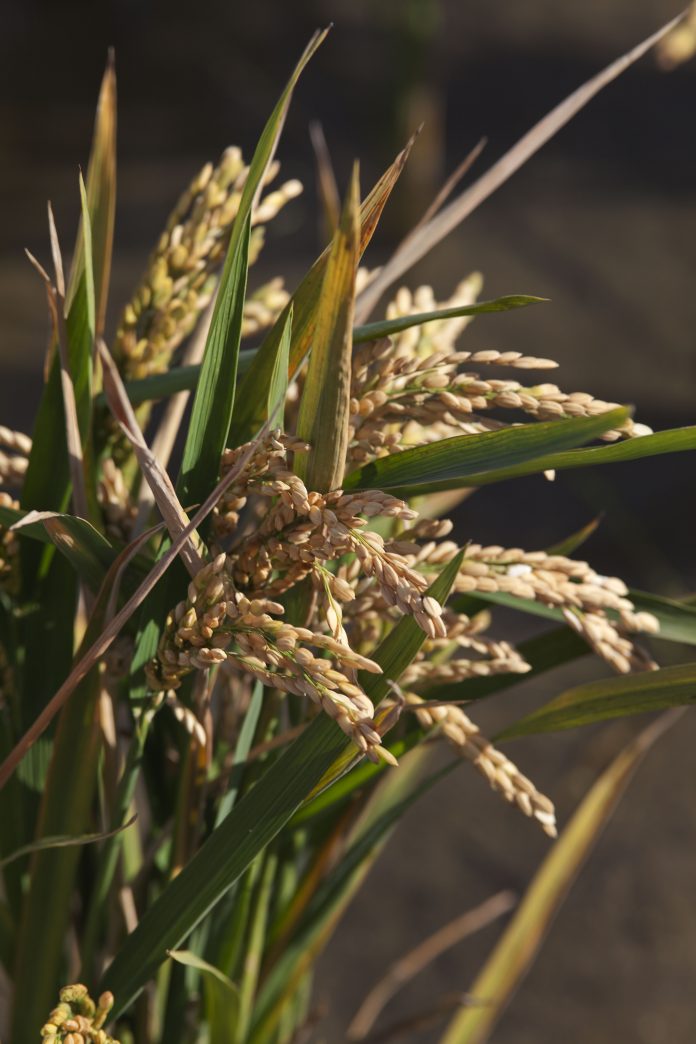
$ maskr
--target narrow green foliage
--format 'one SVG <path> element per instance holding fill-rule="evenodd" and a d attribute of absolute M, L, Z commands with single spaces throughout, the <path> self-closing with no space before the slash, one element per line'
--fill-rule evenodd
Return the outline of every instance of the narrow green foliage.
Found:
<path fill-rule="evenodd" d="M 95 329 L 97 334 L 102 334 L 107 302 L 110 276 L 116 201 L 116 78 L 113 55 L 110 52 L 100 92 L 86 183 L 86 205 L 90 216 L 94 295 L 96 308 Z M 80 228 L 77 238 L 75 254 L 65 301 L 69 312 L 77 293 L 85 263 L 85 247 L 84 230 Z"/>
<path fill-rule="evenodd" d="M 241 383 L 230 433 L 230 445 L 238 445 L 250 439 L 263 424 L 265 403 L 265 394 L 274 368 L 278 344 L 283 332 L 291 303 L 293 310 L 293 331 L 290 350 L 289 377 L 293 378 L 303 361 L 312 342 L 316 318 L 316 304 L 322 285 L 329 252 L 328 247 L 316 261 L 295 292 L 291 302 L 281 314 L 275 324 L 266 336 Z M 359 253 L 361 257 L 370 241 L 386 203 L 404 167 L 415 139 L 411 139 L 405 149 L 399 154 L 362 203 L 360 211 L 360 242 Z"/>
<path fill-rule="evenodd" d="M 31 863 L 31 886 L 24 902 L 17 942 L 17 986 L 14 1009 L 13 1039 L 22 1044 L 33 1042 L 41 1024 L 43 1012 L 50 1010 L 51 1000 L 60 986 L 72 891 L 80 852 L 79 846 L 42 848 L 34 852 Z M 36 841 L 55 836 L 81 836 L 86 833 L 98 777 L 97 767 L 103 739 L 97 712 L 100 689 L 100 670 L 95 666 L 75 690 L 60 714 L 36 832 Z M 81 648 L 86 651 L 103 630 L 114 585 L 119 582 L 119 564 L 117 559 L 107 574 L 92 612 Z M 27 1012 L 37 1013 L 34 1023 L 27 1016 Z M 77 736 L 79 739 L 79 757 L 75 757 Z M 62 565 L 64 560 L 60 558 L 55 562 Z"/>
<path fill-rule="evenodd" d="M 660 628 L 656 635 L 651 635 L 651 640 L 667 641 L 696 646 L 696 609 L 688 604 L 677 602 L 635 590 L 629 590 L 629 596 L 637 611 L 650 613 L 657 618 Z M 503 592 L 477 592 L 476 595 L 468 595 L 458 596 L 454 603 L 458 612 L 475 612 L 487 604 L 498 605 L 561 623 L 565 621 L 561 610 L 538 601 L 516 596 Z M 616 613 L 612 610 L 608 610 L 607 615 L 611 618 L 616 618 Z"/>
<path fill-rule="evenodd" d="M 239 1019 L 234 1037 L 235 1044 L 244 1044 L 247 1038 L 261 967 L 274 879 L 277 871 L 277 856 L 272 852 L 268 852 L 265 856 L 253 900 L 247 941 L 242 970 L 240 985 Z"/>
<path fill-rule="evenodd" d="M 316 960 L 401 818 L 415 802 L 451 771 L 451 764 L 423 778 L 428 752 L 422 749 L 413 753 L 397 773 L 391 773 L 384 780 L 349 841 L 347 851 L 321 883 L 276 965 L 271 970 L 259 995 L 256 1007 L 256 1018 L 248 1044 L 261 1044 L 271 1038 L 284 1009 L 303 976 Z"/>
<path fill-rule="evenodd" d="M 619 408 L 600 415 L 527 425 L 521 428 L 510 427 L 477 435 L 457 436 L 434 443 L 407 449 L 400 453 L 380 458 L 347 475 L 344 485 L 347 490 L 377 488 L 390 491 L 399 496 L 419 496 L 435 492 L 479 485 L 484 481 L 496 481 L 490 475 L 503 474 L 507 477 L 520 466 L 520 471 L 530 464 L 535 471 L 545 470 L 540 461 L 544 455 L 588 441 L 621 424 L 630 415 L 627 409 Z"/>
<path fill-rule="evenodd" d="M 355 344 L 366 342 L 396 335 L 408 329 L 426 324 L 432 321 L 438 321 L 465 316 L 474 316 L 511 310 L 545 302 L 548 299 L 527 295 L 509 295 L 497 299 L 431 311 L 426 313 L 417 313 L 355 327 L 353 334 L 353 340 Z"/>
<path fill-rule="evenodd" d="M 284 429 L 285 423 L 285 404 L 288 388 L 289 355 L 292 333 L 292 306 L 290 306 L 281 336 L 278 345 L 278 349 L 269 385 L 265 420 L 270 420 L 272 427 Z"/>
<path fill-rule="evenodd" d="M 208 1044 L 230 1044 L 232 1029 L 238 1024 L 240 1000 L 238 988 L 228 977 L 190 950 L 170 950 L 167 956 L 185 966 L 201 972 L 203 981 L 205 1014 L 208 1026 Z"/>
<path fill-rule="evenodd" d="M 300 455 L 296 463 L 296 470 L 310 488 L 325 492 L 341 487 L 348 443 L 348 425 L 350 413 L 352 335 L 356 272 L 359 259 L 359 193 L 358 170 L 355 166 L 340 222 L 332 243 L 317 306 L 314 337 L 297 421 L 297 434 L 310 444 L 309 455 Z"/>
<path fill-rule="evenodd" d="M 16 531 L 20 538 L 29 538 L 44 544 L 53 543 L 70 562 L 78 575 L 93 591 L 97 591 L 116 555 L 109 541 L 88 521 L 68 514 L 54 513 L 37 513 L 35 518 L 26 523 L 27 513 L 8 508 L 0 507 L 0 521 L 3 525 L 23 523 Z"/>
<path fill-rule="evenodd" d="M 505 740 L 535 733 L 553 732 L 587 725 L 606 720 L 696 703 L 696 664 L 690 663 L 634 675 L 620 676 L 589 683 L 566 691 L 531 714 L 523 718 L 501 732 L 497 738 Z"/>
<path fill-rule="evenodd" d="M 642 460 L 652 456 L 696 450 L 696 426 L 668 430 L 652 434 L 604 445 L 546 453 L 525 463 L 488 470 L 477 475 L 474 485 L 481 486 L 547 471 L 558 471 Z"/>
<path fill-rule="evenodd" d="M 134 816 L 115 831 L 96 833 L 88 833 L 77 836 L 66 836 L 44 837 L 33 843 L 15 851 L 10 855 L 0 860 L 0 868 L 4 868 L 12 862 L 25 856 L 41 850 L 77 846 L 96 843 L 103 841 L 126 829 L 134 823 L 136 817 Z"/>
<path fill-rule="evenodd" d="M 79 178 L 79 186 L 81 203 L 84 279 L 87 325 L 91 342 L 93 345 L 96 332 L 96 310 L 94 265 L 91 222 L 88 199 L 85 184 L 80 171 Z"/>
<path fill-rule="evenodd" d="M 66 297 L 66 323 L 70 367 L 81 434 L 84 441 L 89 429 L 91 406 L 91 355 L 94 331 L 101 331 L 106 307 L 111 260 L 115 208 L 116 158 L 116 84 L 113 64 L 110 59 L 104 76 L 98 105 L 85 190 L 89 222 L 81 222 Z M 33 448 L 22 494 L 22 508 L 42 510 L 65 510 L 69 495 L 69 471 L 65 442 L 56 438 L 56 432 L 65 431 L 65 424 L 57 354 L 54 350 L 52 362 L 35 423 Z M 23 556 L 24 589 L 29 590 L 36 577 L 41 559 L 40 552 L 30 548 Z M 91 275 L 87 275 L 86 260 L 91 253 Z"/>
<path fill-rule="evenodd" d="M 236 373 L 247 279 L 250 226 L 250 214 L 243 218 L 240 211 L 236 219 L 208 335 L 203 361 L 194 399 L 177 489 L 180 499 L 187 504 L 200 503 L 218 477 L 220 456 L 226 444 L 234 401 Z M 241 219 L 241 233 L 234 237 Z"/>
<path fill-rule="evenodd" d="M 552 555 L 572 556 L 597 530 L 601 522 L 601 516 L 592 520 L 577 531 L 571 534 L 564 539 L 547 548 L 547 554 Z"/>

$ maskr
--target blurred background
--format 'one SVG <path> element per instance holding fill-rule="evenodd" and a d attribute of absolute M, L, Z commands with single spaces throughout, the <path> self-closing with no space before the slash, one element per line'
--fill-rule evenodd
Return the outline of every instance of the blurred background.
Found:
<path fill-rule="evenodd" d="M 365 261 L 378 265 L 424 210 L 447 175 L 484 134 L 489 143 L 468 180 L 480 173 L 551 107 L 601 67 L 674 15 L 680 5 L 664 0 L 526 0 L 505 3 L 483 0 L 255 0 L 254 4 L 200 0 L 196 5 L 137 0 L 95 4 L 68 0 L 4 0 L 0 19 L 0 423 L 29 431 L 38 399 L 47 331 L 43 289 L 22 254 L 25 246 L 45 262 L 49 255 L 44 203 L 52 199 L 63 242 L 72 245 L 79 208 L 77 169 L 87 161 L 94 106 L 108 45 L 115 45 L 119 89 L 119 188 L 111 310 L 111 329 L 177 196 L 198 168 L 234 143 L 248 156 L 292 66 L 314 28 L 335 22 L 334 30 L 302 78 L 279 150 L 284 176 L 301 178 L 306 192 L 274 221 L 253 278 L 259 283 L 281 272 L 291 290 L 323 245 L 308 124 L 321 120 L 342 189 L 355 156 L 367 190 L 419 123 L 426 124 Z M 665 74 L 650 56 L 611 86 L 406 278 L 409 286 L 430 282 L 443 299 L 470 270 L 483 271 L 485 297 L 524 292 L 550 298 L 548 305 L 478 320 L 465 333 L 467 347 L 513 349 L 559 360 L 558 384 L 636 406 L 638 419 L 657 428 L 696 423 L 696 62 Z M 493 1038 L 501 1044 L 569 1042 L 687 1042 L 696 1039 L 696 796 L 693 752 L 696 724 L 692 714 L 650 755 L 555 924 L 545 948 Z M 316 992 L 332 1009 L 322 1026 L 325 1041 L 338 1042 L 361 997 L 389 963 L 421 938 L 502 887 L 521 893 L 547 848 L 547 840 L 503 804 L 464 766 L 408 816 L 326 954 Z M 537 477 L 480 492 L 459 511 L 460 538 L 532 549 L 551 545 L 605 510 L 604 523 L 583 550 L 599 571 L 619 574 L 633 585 L 676 596 L 696 589 L 694 458 L 688 454 L 561 476 L 552 484 Z M 554 797 L 563 823 L 600 769 L 637 726 L 631 723 L 517 743 L 514 756 L 542 790 Z M 396 1001 L 386 1020 L 428 1009 L 442 994 L 467 990 L 502 926 L 497 924 L 443 956 Z M 513 690 L 477 710 L 477 721 L 490 730 L 571 685 L 607 672 L 590 661 Z M 498 626 L 519 640 L 536 627 L 511 613 Z M 439 1039 L 433 1027 L 405 1038 L 423 1042 Z"/>

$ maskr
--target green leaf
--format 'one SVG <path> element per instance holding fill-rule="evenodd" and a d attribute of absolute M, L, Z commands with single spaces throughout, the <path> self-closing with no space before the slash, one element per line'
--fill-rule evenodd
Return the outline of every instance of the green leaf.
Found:
<path fill-rule="evenodd" d="M 385 763 L 376 764 L 364 759 L 359 765 L 355 766 L 349 774 L 345 774 L 328 788 L 323 790 L 315 797 L 305 802 L 289 821 L 287 829 L 292 829 L 335 808 L 357 792 L 373 783 L 377 778 L 390 770 Z M 419 726 L 410 729 L 404 737 L 386 745 L 394 757 L 400 759 L 411 750 L 422 738 L 422 731 Z"/>
<path fill-rule="evenodd" d="M 548 299 L 526 295 L 508 295 L 497 299 L 443 309 L 403 316 L 393 320 L 386 320 L 355 327 L 353 333 L 353 340 L 355 344 L 366 342 L 392 336 L 415 326 L 420 326 L 432 321 L 445 320 L 462 316 L 470 316 L 507 311 L 546 301 Z"/>
<path fill-rule="evenodd" d="M 197 503 L 203 500 L 219 476 L 220 459 L 226 444 L 234 401 L 237 363 L 240 342 L 247 277 L 251 214 L 242 215 L 241 207 L 234 224 L 229 248 L 218 291 L 193 404 L 177 489 L 178 496 L 186 503 Z"/>
<path fill-rule="evenodd" d="M 650 641 L 662 640 L 685 644 L 696 645 L 696 609 L 692 606 L 635 590 L 629 589 L 629 597 L 633 602 L 637 611 L 648 611 L 657 617 L 661 630 L 655 635 L 650 635 Z M 498 605 L 559 622 L 565 621 L 561 610 L 530 599 L 523 598 L 502 592 L 478 592 L 474 595 L 466 595 L 458 596 L 454 603 L 456 611 L 472 614 L 486 604 Z M 607 615 L 613 619 L 618 619 L 618 614 L 612 610 L 607 610 Z"/>
<path fill-rule="evenodd" d="M 94 343 L 96 332 L 96 310 L 95 287 L 94 264 L 92 242 L 92 231 L 88 200 L 84 181 L 80 171 L 79 178 L 79 187 L 81 200 L 83 257 L 86 313 L 90 344 Z"/>
<path fill-rule="evenodd" d="M 116 557 L 116 553 L 107 539 L 86 520 L 66 513 L 40 512 L 31 514 L 0 507 L 0 522 L 5 525 L 22 522 L 15 530 L 18 536 L 25 536 L 43 543 L 53 543 L 69 561 L 77 574 L 94 592 L 98 591 L 108 569 Z M 15 521 L 9 521 L 13 515 Z"/>
<path fill-rule="evenodd" d="M 110 988 L 117 999 L 118 1010 L 123 1012 L 155 972 L 168 949 L 176 948 L 230 888 L 255 858 L 278 833 L 339 758 L 352 746 L 335 723 L 326 716 L 319 716 L 269 768 L 249 792 L 211 834 L 186 866 L 167 886 L 126 940 L 104 975 L 102 988 Z M 413 620 L 404 617 L 380 646 L 375 658 L 385 672 L 385 677 L 370 674 L 363 686 L 376 704 L 386 694 L 389 678 L 397 677 L 415 655 L 425 636 Z M 445 567 L 428 591 L 441 602 L 445 600 L 461 563 L 461 554 Z"/>
<path fill-rule="evenodd" d="M 546 554 L 553 555 L 570 556 L 590 538 L 595 533 L 601 522 L 603 516 L 600 515 L 569 536 L 546 549 Z"/>
<path fill-rule="evenodd" d="M 78 846 L 38 850 L 32 857 L 30 888 L 24 902 L 18 934 L 12 1040 L 20 1044 L 32 1044 L 61 983 L 70 904 L 80 851 Z M 100 669 L 95 665 L 77 686 L 60 712 L 47 779 L 43 788 L 41 810 L 36 831 L 36 839 L 58 836 L 82 836 L 87 832 L 98 775 L 98 765 L 102 742 L 102 734 L 97 708 L 101 687 Z M 119 582 L 121 561 L 116 559 L 108 572 L 92 610 L 77 658 L 92 645 L 102 632 L 114 589 Z M 76 737 L 79 737 L 79 757 L 76 757 Z M 57 558 L 54 565 L 63 565 L 63 559 Z"/>
<path fill-rule="evenodd" d="M 202 973 L 205 993 L 205 1009 L 208 1026 L 208 1044 L 228 1044 L 232 1040 L 239 1014 L 239 990 L 230 979 L 216 968 L 189 950 L 170 950 L 167 955 L 179 963 Z"/>
<path fill-rule="evenodd" d="M 97 833 L 89 833 L 75 836 L 71 835 L 63 835 L 47 837 L 43 837 L 36 841 L 17 850 L 0 861 L 0 868 L 3 868 L 12 862 L 26 855 L 43 850 L 92 844 L 111 838 L 133 824 L 137 818 L 134 814 L 131 819 L 113 831 Z"/>
<path fill-rule="evenodd" d="M 131 404 L 136 407 L 148 402 L 164 399 L 183 391 L 195 391 L 201 370 L 200 363 L 171 368 L 165 372 L 126 382 L 124 386 Z M 240 350 L 238 357 L 237 375 L 238 379 L 247 372 L 256 353 L 256 349 Z M 107 404 L 106 397 L 102 391 L 94 400 L 98 408 L 106 408 Z"/>
<path fill-rule="evenodd" d="M 316 319 L 316 304 L 323 280 L 329 252 L 328 247 L 316 261 L 295 292 L 291 300 L 266 336 L 240 386 L 230 433 L 230 445 L 238 445 L 250 439 L 263 424 L 267 393 L 277 354 L 278 341 L 282 335 L 290 306 L 294 313 L 292 338 L 290 352 L 289 377 L 293 377 L 304 359 L 312 341 Z M 414 141 L 413 137 L 378 182 L 360 208 L 360 243 L 359 252 L 361 256 L 369 243 L 387 200 L 405 164 Z"/>
<path fill-rule="evenodd" d="M 90 218 L 91 234 L 90 243 L 93 260 L 96 334 L 102 334 L 109 287 L 116 199 L 116 79 L 113 54 L 110 52 L 100 91 L 86 182 L 86 203 Z M 82 227 L 78 233 L 74 258 L 66 298 L 67 309 L 70 310 L 75 299 L 85 266 L 85 240 Z"/>
<path fill-rule="evenodd" d="M 271 1039 L 284 1006 L 327 942 L 352 899 L 401 818 L 416 801 L 427 792 L 459 762 L 451 763 L 422 779 L 423 768 L 430 752 L 422 748 L 412 754 L 408 761 L 399 771 L 388 774 L 355 832 L 347 851 L 321 883 L 300 922 L 293 930 L 277 962 L 270 970 L 256 1003 L 254 1021 L 248 1044 L 262 1044 Z"/>
<path fill-rule="evenodd" d="M 297 435 L 309 443 L 310 453 L 298 455 L 295 467 L 309 488 L 325 492 L 338 488 L 342 481 L 348 444 L 348 425 L 350 413 L 351 380 L 352 326 L 355 293 L 355 278 L 359 256 L 359 187 L 357 165 L 354 170 L 340 222 L 332 243 L 316 308 L 315 329 L 297 422 Z"/>
<path fill-rule="evenodd" d="M 696 426 L 668 430 L 654 434 L 619 441 L 611 444 L 549 453 L 531 461 L 514 466 L 487 471 L 476 476 L 474 481 L 460 484 L 481 486 L 551 470 L 557 471 L 633 461 L 664 454 L 696 450 Z"/>
<path fill-rule="evenodd" d="M 246 1041 L 259 979 L 266 935 L 269 911 L 272 898 L 272 890 L 277 868 L 277 856 L 272 850 L 265 855 L 253 899 L 249 920 L 249 926 L 241 975 L 239 1024 L 234 1038 L 235 1044 L 242 1044 Z"/>
<path fill-rule="evenodd" d="M 660 626 L 660 632 L 650 639 L 662 639 L 690 645 L 696 645 L 696 606 L 665 598 L 649 593 L 634 589 L 629 589 L 629 596 L 638 611 L 651 613 L 658 619 Z"/>
<path fill-rule="evenodd" d="M 75 396 L 77 416 L 83 442 L 88 436 L 91 413 L 91 362 L 93 339 L 91 324 L 96 323 L 97 333 L 101 330 L 108 291 L 115 205 L 116 151 L 116 84 L 113 63 L 109 61 L 102 83 L 94 129 L 86 186 L 86 194 L 92 237 L 82 221 L 78 234 L 66 299 L 66 325 L 69 361 Z M 35 420 L 32 449 L 21 498 L 23 509 L 64 511 L 68 503 L 70 484 L 66 441 L 56 436 L 65 431 L 65 422 L 58 355 L 55 351 Z M 22 551 L 22 572 L 24 593 L 33 592 L 39 572 L 46 574 L 53 554 L 25 544 Z M 91 246 L 94 294 L 87 294 L 86 236 Z M 96 301 L 96 317 L 89 300 Z"/>
<path fill-rule="evenodd" d="M 202 501 L 218 477 L 220 457 L 227 443 L 234 403 L 237 363 L 241 331 L 248 262 L 248 250 L 252 212 L 262 187 L 263 179 L 274 154 L 295 86 L 304 68 L 326 36 L 326 31 L 314 34 L 293 72 L 261 135 L 252 159 L 233 226 L 225 264 L 217 296 L 193 406 L 177 491 L 186 503 Z"/>
<path fill-rule="evenodd" d="M 72 847 L 36 851 L 31 862 L 31 888 L 25 900 L 18 937 L 16 964 L 14 1022 L 11 1039 L 19 1044 L 30 1044 L 36 1037 L 60 985 L 70 907 L 80 849 Z M 94 668 L 75 691 L 61 713 L 45 788 L 37 833 L 38 837 L 84 834 L 89 818 L 97 777 L 98 758 L 101 745 L 101 732 L 95 711 L 100 689 L 99 671 Z M 79 758 L 75 753 L 76 736 L 79 736 Z M 100 632 L 91 631 L 90 640 Z"/>
<path fill-rule="evenodd" d="M 470 990 L 479 1003 L 457 1012 L 439 1044 L 485 1044 L 492 1030 L 533 961 L 554 918 L 580 869 L 627 787 L 636 769 L 652 745 L 677 719 L 680 711 L 671 711 L 662 716 L 636 737 L 615 759 L 594 784 L 549 852 L 533 879 L 521 903 Z"/>
<path fill-rule="evenodd" d="M 285 323 L 278 345 L 277 354 L 270 380 L 266 414 L 266 419 L 272 418 L 272 426 L 284 429 L 284 411 L 288 388 L 288 377 L 289 355 L 292 333 L 292 306 L 290 306 Z"/>
<path fill-rule="evenodd" d="M 625 422 L 629 415 L 628 409 L 620 408 L 596 416 L 509 427 L 481 434 L 456 436 L 439 442 L 416 447 L 374 461 L 348 475 L 344 483 L 344 489 L 378 489 L 394 492 L 399 496 L 416 496 L 439 491 L 481 484 L 481 475 L 506 474 L 521 466 L 533 461 L 533 470 L 545 470 L 538 463 L 543 454 L 581 444 Z"/>
<path fill-rule="evenodd" d="M 565 730 L 616 718 L 696 703 L 696 662 L 637 674 L 615 677 L 585 684 L 569 690 L 501 732 L 496 738 L 500 741 L 530 734 Z"/>

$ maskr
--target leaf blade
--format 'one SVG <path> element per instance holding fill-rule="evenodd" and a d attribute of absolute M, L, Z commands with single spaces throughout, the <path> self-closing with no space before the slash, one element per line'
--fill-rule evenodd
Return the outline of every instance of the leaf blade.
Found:
<path fill-rule="evenodd" d="M 495 739 L 501 741 L 532 734 L 560 731 L 611 719 L 696 703 L 696 662 L 637 674 L 614 677 L 574 687 L 502 731 Z"/>
<path fill-rule="evenodd" d="M 200 501 L 217 478 L 220 457 L 227 443 L 234 405 L 237 363 L 241 334 L 252 213 L 261 190 L 264 176 L 273 158 L 295 85 L 306 65 L 326 37 L 328 30 L 314 34 L 302 55 L 263 130 L 252 159 L 231 233 L 230 241 L 212 318 L 193 406 L 177 490 L 186 501 Z"/>
<path fill-rule="evenodd" d="M 420 326 L 432 321 L 438 321 L 465 316 L 473 316 L 507 311 L 545 302 L 545 298 L 527 295 L 508 295 L 496 299 L 404 316 L 391 320 L 386 320 L 354 327 L 353 342 L 357 344 L 392 336 L 415 326 Z"/>
<path fill-rule="evenodd" d="M 481 475 L 514 471 L 517 467 L 531 464 L 535 469 L 542 470 L 538 462 L 546 447 L 571 447 L 595 437 L 625 421 L 629 415 L 628 409 L 621 408 L 596 416 L 511 427 L 476 435 L 463 435 L 408 449 L 376 460 L 346 476 L 344 486 L 347 490 L 376 488 L 387 491 L 399 491 L 399 495 L 421 495 L 442 490 L 481 484 Z"/>
<path fill-rule="evenodd" d="M 238 445 L 250 439 L 263 421 L 263 407 L 279 339 L 282 333 L 290 304 L 288 304 L 262 342 L 240 386 L 230 433 L 230 445 Z M 294 293 L 291 301 L 294 311 L 292 340 L 290 350 L 289 377 L 293 377 L 304 359 L 314 333 L 315 307 L 328 258 L 328 247 L 315 262 Z M 369 243 L 388 199 L 405 165 L 415 139 L 414 135 L 378 181 L 360 207 L 360 243 L 359 252 L 361 256 Z"/>
<path fill-rule="evenodd" d="M 299 476 L 305 480 L 309 488 L 325 492 L 338 488 L 342 481 L 348 443 L 348 425 L 350 412 L 352 332 L 355 290 L 355 276 L 359 259 L 359 184 L 356 164 L 338 228 L 333 239 L 316 308 L 315 329 L 298 417 L 297 434 L 311 445 L 309 454 L 298 455 L 296 466 Z"/>
<path fill-rule="evenodd" d="M 205 1003 L 209 1035 L 209 1044 L 229 1044 L 232 1029 L 236 1026 L 239 1015 L 240 998 L 238 988 L 224 973 L 191 951 L 185 950 L 169 950 L 168 956 L 179 963 L 202 973 L 205 993 Z"/>

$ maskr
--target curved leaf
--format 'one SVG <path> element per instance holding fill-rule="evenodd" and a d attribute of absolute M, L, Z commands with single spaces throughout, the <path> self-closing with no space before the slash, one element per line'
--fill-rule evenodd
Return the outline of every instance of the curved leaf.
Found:
<path fill-rule="evenodd" d="M 648 611 L 656 617 L 660 626 L 659 632 L 650 636 L 650 641 L 663 640 L 683 644 L 696 645 L 696 606 L 667 599 L 629 588 L 629 595 L 637 611 Z M 487 604 L 498 605 L 562 623 L 564 618 L 561 610 L 530 599 L 523 598 L 502 592 L 478 592 L 474 595 L 460 595 L 454 602 L 455 611 L 471 614 Z M 618 614 L 612 610 L 607 610 L 607 615 L 613 619 L 618 619 Z"/>
<path fill-rule="evenodd" d="M 353 342 L 356 344 L 391 336 L 413 327 L 422 325 L 432 321 L 444 320 L 464 316 L 470 316 L 507 311 L 547 301 L 547 298 L 525 295 L 507 295 L 497 299 L 403 316 L 392 320 L 386 320 L 355 327 L 353 331 Z"/>
<path fill-rule="evenodd" d="M 632 675 L 620 676 L 589 683 L 569 690 L 501 732 L 495 739 L 499 741 L 536 733 L 560 731 L 620 717 L 696 703 L 696 662 Z"/>
<path fill-rule="evenodd" d="M 189 950 L 170 950 L 167 955 L 177 962 L 202 973 L 205 993 L 205 1007 L 208 1026 L 208 1044 L 228 1044 L 233 1038 L 233 1033 L 238 1021 L 239 1011 L 239 990 L 230 979 L 216 968 Z"/>
<path fill-rule="evenodd" d="M 346 489 L 376 489 L 398 491 L 398 496 L 415 496 L 438 491 L 482 484 L 480 480 L 495 469 L 494 474 L 512 472 L 520 465 L 529 465 L 534 470 L 545 470 L 538 462 L 544 454 L 576 446 L 600 435 L 624 422 L 630 414 L 627 408 L 619 408 L 601 415 L 509 427 L 481 434 L 456 436 L 439 442 L 416 447 L 374 461 L 348 475 L 343 483 Z"/>
<path fill-rule="evenodd" d="M 94 592 L 98 591 L 107 571 L 116 557 L 116 553 L 107 539 L 86 520 L 69 514 L 52 512 L 23 512 L 0 508 L 0 520 L 9 520 L 10 513 L 18 517 L 12 525 L 13 531 L 44 543 L 53 543 L 70 562 L 78 575 Z"/>

